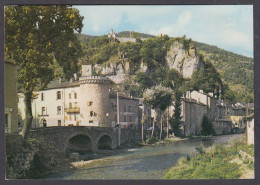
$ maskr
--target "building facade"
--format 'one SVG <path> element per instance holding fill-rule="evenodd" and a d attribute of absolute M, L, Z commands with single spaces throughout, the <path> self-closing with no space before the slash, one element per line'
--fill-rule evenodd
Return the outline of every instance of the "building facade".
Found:
<path fill-rule="evenodd" d="M 6 61 L 4 65 L 5 69 L 4 93 L 5 103 L 5 132 L 17 132 L 18 130 L 18 119 L 17 117 L 18 113 L 17 94 L 17 70 L 16 65 L 11 62 L 7 61 Z"/>
<path fill-rule="evenodd" d="M 202 127 L 201 127 L 203 116 L 205 115 L 211 120 L 216 133 L 217 135 L 222 134 L 231 133 L 235 127 L 239 127 L 240 130 L 245 130 L 246 125 L 241 123 L 242 117 L 246 116 L 246 109 L 239 104 L 239 107 L 237 104 L 233 105 L 221 100 L 214 97 L 212 93 L 207 94 L 201 90 L 199 91 L 191 91 L 193 92 L 188 91 L 182 100 L 182 122 L 181 126 L 183 135 L 196 135 L 201 133 Z M 238 122 L 234 121 L 234 116 L 235 118 L 239 117 Z"/>
<path fill-rule="evenodd" d="M 110 81 L 107 77 L 93 76 L 93 70 L 91 65 L 82 65 L 82 74 L 80 78 L 75 77 L 69 81 L 62 81 L 62 80 L 50 82 L 46 89 L 36 92 L 38 97 L 34 99 L 32 104 L 33 120 L 33 127 L 65 126 L 84 126 L 107 127 L 115 127 L 117 122 L 117 96 L 113 95 L 116 94 L 110 90 Z M 119 94 L 119 100 L 120 116 L 119 116 L 121 128 L 137 128 L 138 124 L 138 101 L 139 100 Z M 23 111 L 24 110 L 23 95 L 19 93 L 19 108 L 22 120 L 25 119 Z"/>

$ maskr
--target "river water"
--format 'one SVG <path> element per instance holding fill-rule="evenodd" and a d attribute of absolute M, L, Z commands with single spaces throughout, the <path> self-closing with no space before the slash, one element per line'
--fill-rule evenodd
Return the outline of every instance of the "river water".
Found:
<path fill-rule="evenodd" d="M 179 159 L 188 155 L 195 151 L 195 147 L 202 144 L 206 147 L 209 147 L 216 143 L 220 143 L 227 144 L 229 140 L 238 139 L 238 140 L 242 139 L 243 135 L 232 135 L 216 136 L 208 138 L 200 138 L 185 140 L 180 141 L 172 143 L 148 146 L 141 147 L 129 149 L 123 151 L 109 156 L 105 156 L 100 160 L 94 161 L 82 169 L 71 170 L 66 172 L 62 172 L 58 174 L 52 175 L 46 179 L 61 179 L 74 180 L 81 179 L 79 180 L 98 179 L 161 179 L 168 170 L 177 163 L 178 159 Z"/>

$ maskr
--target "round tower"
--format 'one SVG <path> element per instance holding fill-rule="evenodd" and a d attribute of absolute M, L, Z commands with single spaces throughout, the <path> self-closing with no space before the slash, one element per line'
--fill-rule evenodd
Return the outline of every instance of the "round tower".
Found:
<path fill-rule="evenodd" d="M 81 121 L 80 125 L 85 126 L 109 127 L 111 127 L 111 124 L 109 122 L 109 107 L 110 103 L 109 98 L 109 89 L 110 81 L 107 77 L 93 76 L 92 77 L 92 72 L 93 70 L 91 65 L 83 65 L 82 68 L 82 75 L 79 80 L 80 82 L 80 103 L 79 101 L 80 109 Z"/>

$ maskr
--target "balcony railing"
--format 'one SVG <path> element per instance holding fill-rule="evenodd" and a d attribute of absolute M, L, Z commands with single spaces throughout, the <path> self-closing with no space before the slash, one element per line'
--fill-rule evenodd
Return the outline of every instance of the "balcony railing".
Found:
<path fill-rule="evenodd" d="M 65 112 L 70 113 L 79 113 L 80 111 L 80 107 L 72 107 L 70 108 L 66 107 L 65 110 Z"/>

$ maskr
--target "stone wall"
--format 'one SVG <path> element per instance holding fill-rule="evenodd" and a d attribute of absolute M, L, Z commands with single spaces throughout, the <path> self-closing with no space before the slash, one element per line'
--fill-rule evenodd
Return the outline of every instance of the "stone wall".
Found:
<path fill-rule="evenodd" d="M 120 141 L 122 146 L 132 146 L 136 144 L 140 141 L 141 141 L 141 134 L 140 130 L 132 129 L 121 129 Z"/>
<path fill-rule="evenodd" d="M 16 134 L 6 134 L 6 179 L 14 179 L 25 178 L 27 175 L 29 171 L 35 156 L 39 151 L 39 146 L 37 142 L 36 141 L 32 141 L 29 143 L 25 143 L 20 135 Z"/>
<path fill-rule="evenodd" d="M 215 131 L 217 135 L 226 134 L 227 134 L 231 133 L 232 129 L 232 122 L 230 120 L 220 119 L 215 119 L 217 120 L 213 121 L 213 126 Z"/>
<path fill-rule="evenodd" d="M 247 120 L 247 128 L 246 133 L 247 143 L 250 144 L 254 144 L 254 118 L 250 120 Z"/>

